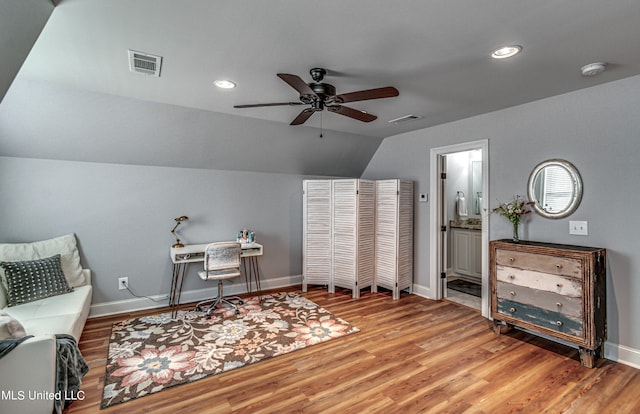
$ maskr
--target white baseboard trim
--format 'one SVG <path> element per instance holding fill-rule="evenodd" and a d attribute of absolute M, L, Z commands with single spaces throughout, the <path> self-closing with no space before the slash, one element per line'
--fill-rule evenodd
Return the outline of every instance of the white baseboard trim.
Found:
<path fill-rule="evenodd" d="M 414 283 L 412 287 L 412 293 L 425 298 L 429 299 L 433 299 L 431 295 L 431 288 L 420 285 Z"/>
<path fill-rule="evenodd" d="M 640 350 L 621 345 L 608 342 L 605 342 L 604 347 L 604 358 L 621 363 L 635 368 L 640 369 Z"/>
<path fill-rule="evenodd" d="M 168 294 L 151 296 L 155 301 L 145 298 L 137 298 L 93 304 L 90 310 L 89 318 L 93 318 L 103 316 L 156 308 L 165 307 L 169 305 Z M 302 275 L 295 275 L 271 279 L 261 280 L 261 288 L 264 290 L 274 289 L 298 285 L 302 284 Z M 216 297 L 218 293 L 216 287 L 182 292 L 180 302 L 185 303 L 194 302 Z M 224 289 L 225 295 L 237 295 L 247 292 L 245 283 L 235 283 L 237 284 L 227 285 Z"/>

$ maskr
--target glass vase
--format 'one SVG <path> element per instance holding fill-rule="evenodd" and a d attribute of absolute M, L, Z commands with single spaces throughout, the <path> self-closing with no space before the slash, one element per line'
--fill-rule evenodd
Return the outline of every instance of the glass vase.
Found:
<path fill-rule="evenodd" d="M 515 242 L 519 242 L 519 221 L 515 221 L 514 223 L 513 221 L 513 241 Z"/>

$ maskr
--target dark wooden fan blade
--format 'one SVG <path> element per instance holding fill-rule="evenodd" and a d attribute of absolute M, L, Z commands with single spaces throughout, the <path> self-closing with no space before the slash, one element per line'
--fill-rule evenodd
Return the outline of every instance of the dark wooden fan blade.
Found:
<path fill-rule="evenodd" d="M 234 105 L 234 108 L 249 108 L 260 107 L 281 106 L 292 106 L 303 105 L 303 103 L 301 102 L 283 102 L 281 103 L 274 103 L 254 104 L 238 105 Z"/>
<path fill-rule="evenodd" d="M 358 120 L 365 122 L 370 122 L 378 118 L 373 115 L 357 110 L 345 106 L 337 105 L 335 106 L 327 106 L 327 109 L 332 112 L 352 118 Z"/>
<path fill-rule="evenodd" d="M 296 90 L 302 96 L 308 95 L 311 96 L 317 96 L 316 94 L 307 83 L 305 83 L 303 79 L 296 75 L 280 73 L 276 75 Z"/>
<path fill-rule="evenodd" d="M 359 101 L 384 98 L 393 97 L 400 95 L 397 89 L 393 87 L 385 87 L 379 88 L 353 92 L 334 96 L 333 99 L 336 103 L 342 103 Z"/>
<path fill-rule="evenodd" d="M 300 125 L 304 123 L 315 111 L 311 108 L 307 108 L 302 111 L 290 124 L 291 125 Z"/>

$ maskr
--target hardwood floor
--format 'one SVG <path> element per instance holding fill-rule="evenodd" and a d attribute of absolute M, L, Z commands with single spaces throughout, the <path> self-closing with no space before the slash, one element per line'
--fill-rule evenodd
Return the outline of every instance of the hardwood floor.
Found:
<path fill-rule="evenodd" d="M 475 310 L 448 301 L 434 301 L 404 293 L 399 301 L 393 301 L 389 292 L 372 294 L 363 292 L 360 300 L 353 300 L 347 290 L 330 294 L 316 287 L 303 295 L 360 328 L 361 332 L 131 401 L 102 410 L 99 409 L 111 323 L 124 319 L 155 313 L 159 310 L 92 319 L 87 322 L 79 346 L 90 367 L 81 387 L 87 398 L 72 403 L 65 413 L 204 413 L 549 413 L 640 413 L 640 370 L 607 360 L 599 360 L 594 370 L 581 367 L 577 350 L 516 330 L 501 336 L 495 335 L 486 320 Z M 278 291 L 300 291 L 292 288 Z"/>

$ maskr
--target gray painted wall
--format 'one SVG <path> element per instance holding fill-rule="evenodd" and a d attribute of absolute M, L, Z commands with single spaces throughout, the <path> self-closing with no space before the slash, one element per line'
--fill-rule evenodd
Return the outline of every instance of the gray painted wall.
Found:
<path fill-rule="evenodd" d="M 234 239 L 238 229 L 247 228 L 255 230 L 257 241 L 265 245 L 265 255 L 259 260 L 264 280 L 301 274 L 302 200 L 302 180 L 310 176 L 124 165 L 0 157 L 0 187 L 3 195 L 0 199 L 0 242 L 29 242 L 76 232 L 84 266 L 93 270 L 95 292 L 93 299 L 94 304 L 133 298 L 128 293 L 117 289 L 117 277 L 128 276 L 131 288 L 139 295 L 155 295 L 169 292 L 172 268 L 169 258 L 169 249 L 174 240 L 170 232 L 176 216 L 187 215 L 190 219 L 178 228 L 183 243 L 201 243 Z M 184 291 L 215 287 L 209 282 L 201 282 L 196 273 L 200 266 L 192 265 L 185 283 Z M 236 279 L 235 283 L 242 284 L 244 280 Z"/>
<path fill-rule="evenodd" d="M 482 139 L 489 139 L 489 169 L 490 209 L 497 205 L 497 199 L 507 200 L 514 194 L 526 195 L 528 175 L 538 162 L 551 158 L 562 158 L 574 163 L 582 175 L 585 195 L 576 213 L 566 219 L 551 220 L 532 214 L 524 226 L 523 239 L 608 248 L 607 298 L 609 342 L 640 350 L 640 327 L 637 316 L 640 312 L 640 258 L 638 251 L 637 230 L 640 226 L 640 216 L 636 213 L 640 205 L 640 116 L 640 76 L 626 79 L 455 122 L 385 139 L 363 174 L 363 178 L 399 177 L 416 180 L 416 193 L 429 192 L 429 149 Z M 416 203 L 415 283 L 429 287 L 429 203 Z M 497 239 L 511 236 L 510 223 L 501 216 L 490 218 L 490 239 Z M 589 236 L 573 236 L 568 234 L 570 220 L 588 220 Z"/>
<path fill-rule="evenodd" d="M 49 18 L 54 8 L 54 4 L 49 0 L 0 0 L 0 55 L 2 63 L 0 67 L 0 103 L 2 100 Z"/>
<path fill-rule="evenodd" d="M 381 142 L 381 138 L 325 130 L 321 139 L 319 129 L 306 126 L 292 126 L 282 123 L 255 119 L 166 104 L 149 102 L 107 94 L 81 91 L 62 85 L 39 81 L 29 81 L 16 79 L 0 107 L 0 156 L 111 163 L 279 173 L 359 177 L 362 173 Z M 295 116 L 299 109 L 291 108 L 291 117 Z"/>

